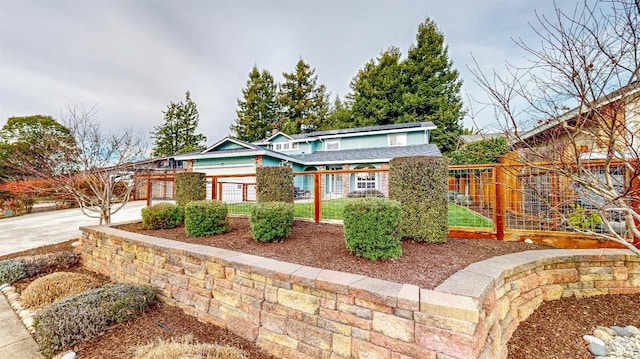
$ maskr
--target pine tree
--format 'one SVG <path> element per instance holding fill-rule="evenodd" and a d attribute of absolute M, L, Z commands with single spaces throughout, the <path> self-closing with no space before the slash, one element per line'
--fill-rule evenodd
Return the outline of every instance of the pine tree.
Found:
<path fill-rule="evenodd" d="M 372 59 L 362 68 L 351 82 L 350 86 L 353 91 L 347 97 L 352 103 L 353 127 L 359 127 L 390 124 L 397 122 L 402 115 L 402 96 L 404 88 L 402 82 L 403 78 L 400 65 L 401 51 L 396 47 L 392 47 L 381 53 L 377 59 Z"/>
<path fill-rule="evenodd" d="M 177 103 L 170 102 L 166 111 L 163 111 L 165 121 L 163 125 L 154 127 L 154 131 L 151 134 L 155 141 L 152 156 L 162 156 L 185 153 L 202 150 L 206 147 L 202 144 L 207 139 L 204 135 L 195 133 L 199 122 L 199 115 L 196 104 L 192 101 L 189 90 L 186 93 L 186 101 Z"/>
<path fill-rule="evenodd" d="M 267 137 L 275 126 L 278 119 L 278 105 L 276 101 L 277 91 L 277 87 L 271 74 L 264 69 L 261 73 L 255 65 L 249 74 L 249 78 L 246 83 L 246 87 L 242 90 L 243 98 L 237 100 L 238 108 L 236 111 L 237 117 L 236 122 L 230 128 L 238 139 L 250 142 L 258 141 Z"/>
<path fill-rule="evenodd" d="M 317 75 L 315 75 L 315 69 L 311 69 L 301 58 L 297 64 L 294 72 L 290 73 L 283 73 L 285 80 L 280 86 L 277 101 L 281 109 L 277 128 L 286 134 L 296 134 L 306 132 L 311 132 L 323 128 L 323 124 L 328 116 L 328 96 L 324 85 L 317 85 Z"/>
<path fill-rule="evenodd" d="M 433 20 L 428 18 L 419 26 L 415 44 L 409 49 L 407 59 L 402 62 L 403 83 L 406 87 L 403 92 L 403 116 L 396 122 L 432 121 L 438 128 L 431 133 L 432 143 L 437 144 L 442 152 L 446 153 L 455 150 L 458 137 L 462 131 L 463 104 L 460 94 L 462 84 L 458 71 L 454 69 L 451 61 L 448 56 L 448 48 L 444 44 L 444 37 Z"/>

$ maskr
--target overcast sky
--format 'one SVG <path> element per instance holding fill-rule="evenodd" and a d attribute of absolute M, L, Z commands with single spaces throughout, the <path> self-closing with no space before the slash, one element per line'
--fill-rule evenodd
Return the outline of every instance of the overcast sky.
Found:
<path fill-rule="evenodd" d="M 553 0 L 478 0 L 294 1 L 245 1 L 113 0 L 109 1 L 33 0 L 0 0 L 0 127 L 9 117 L 42 114 L 60 119 L 68 106 L 96 107 L 104 129 L 131 128 L 147 133 L 163 123 L 163 111 L 169 103 L 184 100 L 186 90 L 190 91 L 200 113 L 199 131 L 206 135 L 208 145 L 231 133 L 228 127 L 234 122 L 237 101 L 253 66 L 270 71 L 277 81 L 282 82 L 282 72 L 291 72 L 300 57 L 315 68 L 319 83 L 325 84 L 333 97 L 338 93 L 342 97 L 349 92 L 349 82 L 366 62 L 390 46 L 398 46 L 405 57 L 409 46 L 414 43 L 418 25 L 427 17 L 434 19 L 444 35 L 454 67 L 460 70 L 466 106 L 477 112 L 482 106 L 467 102 L 466 93 L 478 98 L 483 96 L 467 67 L 472 64 L 472 53 L 484 70 L 503 69 L 505 61 L 521 62 L 524 54 L 513 44 L 512 37 L 535 40 L 527 22 L 535 22 L 534 10 L 549 14 L 553 8 Z M 480 127 L 490 127 L 493 120 L 490 111 L 481 111 L 476 121 Z M 576 5 L 573 0 L 557 0 L 560 5 L 571 8 Z M 468 117 L 463 125 L 471 127 L 472 123 Z"/>

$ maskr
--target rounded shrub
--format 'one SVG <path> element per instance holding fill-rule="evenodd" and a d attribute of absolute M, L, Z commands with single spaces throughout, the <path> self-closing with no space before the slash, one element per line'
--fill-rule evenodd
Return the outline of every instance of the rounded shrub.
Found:
<path fill-rule="evenodd" d="M 85 274 L 68 272 L 56 272 L 36 279 L 32 283 L 27 286 L 21 294 L 21 301 L 24 306 L 28 308 L 44 308 L 68 296 L 101 286 L 104 281 Z"/>
<path fill-rule="evenodd" d="M 230 228 L 228 218 L 228 209 L 226 204 L 218 200 L 208 201 L 195 201 L 187 203 L 184 208 L 185 224 L 186 233 L 190 236 L 198 236 L 211 235 L 228 232 Z"/>
<path fill-rule="evenodd" d="M 114 323 L 122 323 L 145 311 L 155 302 L 155 293 L 150 287 L 128 284 L 109 284 L 101 287 L 70 296 L 46 308 L 35 316 L 35 337 L 40 346 L 41 353 L 47 357 L 64 348 L 89 339 L 100 334 L 110 325 Z"/>
<path fill-rule="evenodd" d="M 249 221 L 252 235 L 254 240 L 262 242 L 278 242 L 290 235 L 294 214 L 294 208 L 293 203 L 281 202 L 261 202 L 253 207 Z"/>
<path fill-rule="evenodd" d="M 183 216 L 182 211 L 179 206 L 167 202 L 163 202 L 148 207 L 142 208 L 141 212 L 142 220 L 142 227 L 146 229 L 167 229 L 176 227 L 182 223 Z"/>
<path fill-rule="evenodd" d="M 401 242 L 398 235 L 399 225 L 402 213 L 400 203 L 389 199 L 373 197 L 369 198 L 355 199 L 345 205 L 343 216 L 345 242 L 348 250 L 351 254 L 371 260 L 400 258 L 402 254 Z"/>
<path fill-rule="evenodd" d="M 20 280 L 27 277 L 24 261 L 20 257 L 15 259 L 11 259 L 0 261 L 0 284 L 8 283 L 10 284 Z"/>

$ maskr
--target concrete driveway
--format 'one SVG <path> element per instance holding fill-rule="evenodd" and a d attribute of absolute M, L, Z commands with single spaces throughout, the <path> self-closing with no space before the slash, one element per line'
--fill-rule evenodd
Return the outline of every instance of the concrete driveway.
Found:
<path fill-rule="evenodd" d="M 0 219 L 0 255 L 8 254 L 42 246 L 61 242 L 82 236 L 79 227 L 99 224 L 99 219 L 85 216 L 79 208 L 36 213 L 15 217 Z M 113 215 L 111 222 L 115 223 L 141 219 L 141 208 L 146 207 L 146 201 L 134 201 L 126 204 L 120 211 Z"/>

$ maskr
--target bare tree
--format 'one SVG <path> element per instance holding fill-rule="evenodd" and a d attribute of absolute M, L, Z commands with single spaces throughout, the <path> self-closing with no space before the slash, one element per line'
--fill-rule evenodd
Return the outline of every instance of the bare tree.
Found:
<path fill-rule="evenodd" d="M 528 66 L 522 67 L 507 65 L 506 75 L 482 73 L 477 63 L 473 71 L 477 82 L 486 90 L 501 126 L 515 150 L 512 154 L 512 161 L 526 163 L 529 173 L 548 174 L 557 180 L 552 196 L 533 190 L 549 210 L 550 215 L 560 219 L 575 231 L 617 242 L 639 254 L 640 242 L 640 55 L 638 47 L 640 43 L 640 0 L 590 1 L 586 0 L 576 5 L 573 11 L 564 11 L 556 7 L 553 18 L 537 14 L 537 22 L 531 26 L 539 41 L 530 45 L 519 39 L 514 42 L 527 53 Z M 601 222 L 596 228 L 576 220 L 576 208 L 598 214 L 593 220 Z"/>
<path fill-rule="evenodd" d="M 82 107 L 69 107 L 63 117 L 63 125 L 68 128 L 75 141 L 73 145 L 65 144 L 49 149 L 54 160 L 43 162 L 33 163 L 17 152 L 9 165 L 19 166 L 20 173 L 27 177 L 41 179 L 53 179 L 50 190 L 70 196 L 80 207 L 85 215 L 99 219 L 100 224 L 111 222 L 111 216 L 124 207 L 140 182 L 136 183 L 132 180 L 135 162 L 141 160 L 146 153 L 145 139 L 141 134 L 130 129 L 123 129 L 116 132 L 104 133 L 98 120 L 95 107 L 88 110 Z M 43 142 L 52 143 L 44 138 Z"/>

